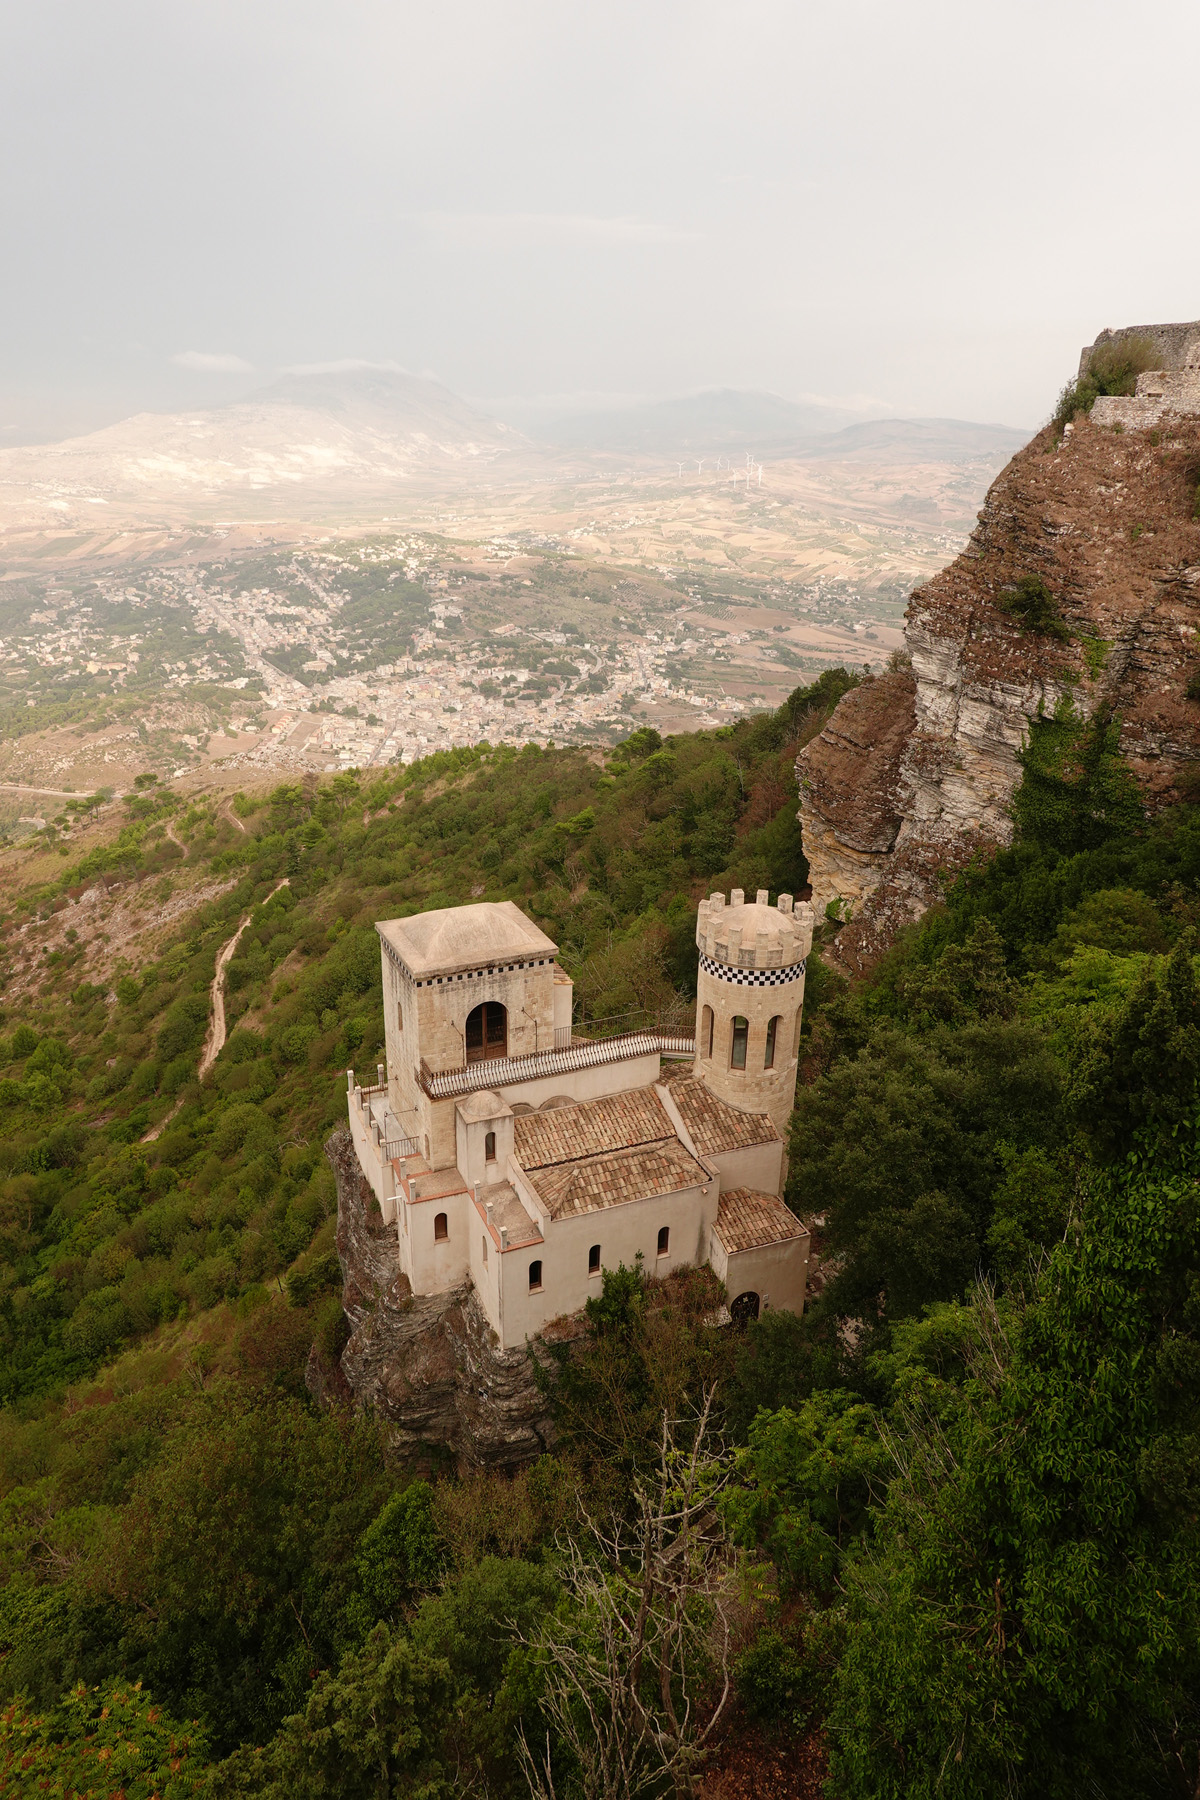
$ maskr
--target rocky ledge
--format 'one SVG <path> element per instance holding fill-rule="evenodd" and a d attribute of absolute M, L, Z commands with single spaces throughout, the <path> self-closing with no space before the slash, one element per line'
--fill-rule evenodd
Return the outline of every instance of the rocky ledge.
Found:
<path fill-rule="evenodd" d="M 1020 775 L 1017 754 L 1035 718 L 1069 697 L 1078 714 L 1111 713 L 1119 721 L 1121 749 L 1151 811 L 1181 797 L 1181 782 L 1200 756 L 1200 704 L 1186 697 L 1187 682 L 1200 668 L 1200 524 L 1195 515 L 1200 462 L 1200 416 L 1177 415 L 1152 430 L 1121 431 L 1082 416 L 1060 440 L 1049 426 L 1013 459 L 993 484 L 966 551 L 910 599 L 905 638 L 911 665 L 849 693 L 798 761 L 803 835 L 817 913 L 840 896 L 853 916 L 832 947 L 833 960 L 849 973 L 861 972 L 886 948 L 900 925 L 916 917 L 937 897 L 942 879 L 964 865 L 978 849 L 1011 841 L 1010 801 Z M 1041 578 L 1070 634 L 1067 641 L 1026 630 L 1003 602 L 1022 577 Z"/>
<path fill-rule="evenodd" d="M 536 1385 L 532 1356 L 525 1350 L 501 1351 L 469 1283 L 444 1295 L 415 1296 L 400 1269 L 395 1228 L 385 1225 L 370 1185 L 362 1174 L 348 1129 L 341 1126 L 325 1146 L 336 1179 L 338 1202 L 337 1248 L 343 1275 L 343 1305 L 351 1334 L 336 1368 L 330 1368 L 315 1347 L 309 1362 L 308 1386 L 321 1404 L 347 1403 L 372 1410 L 382 1425 L 393 1455 L 416 1466 L 427 1466 L 448 1453 L 461 1469 L 516 1466 L 542 1453 L 553 1440 L 547 1401 Z M 574 1321 L 545 1337 L 570 1338 L 580 1329 Z"/>

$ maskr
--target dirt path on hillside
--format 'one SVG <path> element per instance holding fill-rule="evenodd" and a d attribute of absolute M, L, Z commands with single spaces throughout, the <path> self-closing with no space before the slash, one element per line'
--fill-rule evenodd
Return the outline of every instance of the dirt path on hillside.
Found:
<path fill-rule="evenodd" d="M 250 922 L 251 914 L 247 913 L 234 934 L 220 950 L 210 991 L 210 1021 L 198 1071 L 198 1078 L 201 1082 L 211 1070 L 226 1041 L 227 1034 L 224 998 L 226 971 L 242 935 Z M 261 904 L 265 905 L 283 887 L 289 885 L 289 878 L 284 877 Z"/>

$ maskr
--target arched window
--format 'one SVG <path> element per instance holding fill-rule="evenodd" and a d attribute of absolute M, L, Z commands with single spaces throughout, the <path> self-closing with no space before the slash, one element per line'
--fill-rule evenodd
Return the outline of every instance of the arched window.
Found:
<path fill-rule="evenodd" d="M 773 1068 L 775 1061 L 778 1029 L 782 1022 L 781 1015 L 775 1015 L 768 1021 L 764 1058 L 764 1070 Z"/>
<path fill-rule="evenodd" d="M 434 1224 L 434 1235 L 435 1241 L 444 1241 L 448 1239 L 448 1218 L 446 1212 L 440 1212 L 435 1215 Z"/>
<path fill-rule="evenodd" d="M 488 1000 L 475 1007 L 467 1017 L 465 1029 L 466 1059 L 468 1064 L 507 1056 L 507 1011 L 503 1004 Z"/>
<path fill-rule="evenodd" d="M 597 1244 L 590 1247 L 588 1258 L 588 1271 L 590 1277 L 601 1273 L 601 1246 Z"/>
<path fill-rule="evenodd" d="M 794 1040 L 793 1054 L 798 1057 L 800 1048 L 803 1010 L 802 1007 L 797 1010 L 795 1019 Z"/>
<path fill-rule="evenodd" d="M 532 1261 L 529 1267 L 529 1289 L 530 1293 L 541 1291 L 542 1285 L 542 1263 L 540 1259 Z"/>
<path fill-rule="evenodd" d="M 701 1039 L 702 1055 L 710 1059 L 713 1052 L 714 1022 L 714 1015 L 713 1010 L 710 1006 L 705 1005 L 702 1012 Z"/>
<path fill-rule="evenodd" d="M 657 1237 L 657 1255 L 661 1257 L 669 1254 L 669 1227 L 664 1226 L 659 1229 Z"/>
<path fill-rule="evenodd" d="M 490 1162 L 496 1161 L 496 1135 L 494 1131 L 490 1131 L 485 1134 L 484 1146 L 485 1150 L 485 1161 Z"/>
<path fill-rule="evenodd" d="M 481 1235 L 481 1245 L 482 1263 L 486 1266 L 488 1262 L 488 1240 L 486 1234 Z"/>
<path fill-rule="evenodd" d="M 396 1003 L 396 1014 L 397 1030 L 402 1032 L 404 1027 L 403 1004 L 399 999 Z"/>
<path fill-rule="evenodd" d="M 730 1068 L 745 1070 L 747 1057 L 748 1022 L 745 1017 L 735 1015 L 732 1024 Z"/>

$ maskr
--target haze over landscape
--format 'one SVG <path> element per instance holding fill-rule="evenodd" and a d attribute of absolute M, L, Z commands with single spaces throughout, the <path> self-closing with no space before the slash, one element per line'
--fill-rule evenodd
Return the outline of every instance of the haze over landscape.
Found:
<path fill-rule="evenodd" d="M 19 0 L 0 11 L 0 1756 L 0 1792 L 158 1800 L 1197 1800 L 1200 1772 L 1200 268 L 1194 149 L 1200 13 L 1185 2 L 774 0 L 506 0 Z"/>

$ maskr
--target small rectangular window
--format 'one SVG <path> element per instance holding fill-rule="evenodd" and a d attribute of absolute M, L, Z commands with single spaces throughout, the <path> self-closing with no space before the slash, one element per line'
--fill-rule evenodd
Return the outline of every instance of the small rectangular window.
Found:
<path fill-rule="evenodd" d="M 748 1032 L 748 1022 L 745 1017 L 737 1016 L 732 1021 L 730 1068 L 742 1070 L 746 1069 Z"/>
<path fill-rule="evenodd" d="M 597 1244 L 590 1247 L 588 1259 L 588 1270 L 590 1277 L 601 1273 L 601 1246 Z"/>
<path fill-rule="evenodd" d="M 534 1260 L 529 1267 L 529 1292 L 541 1291 L 542 1285 L 542 1260 Z"/>
<path fill-rule="evenodd" d="M 669 1251 L 669 1227 L 665 1226 L 659 1229 L 657 1239 L 657 1255 L 661 1257 L 667 1255 Z"/>
<path fill-rule="evenodd" d="M 485 1160 L 493 1163 L 496 1159 L 496 1135 L 494 1131 L 490 1131 L 485 1134 Z"/>

